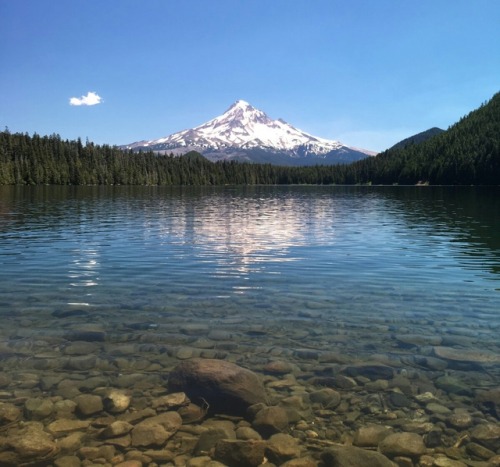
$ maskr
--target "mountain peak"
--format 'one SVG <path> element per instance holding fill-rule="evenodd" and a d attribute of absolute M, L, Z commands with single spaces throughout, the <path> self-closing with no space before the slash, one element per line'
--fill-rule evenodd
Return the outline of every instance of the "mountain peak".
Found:
<path fill-rule="evenodd" d="M 241 99 L 239 99 L 232 104 L 229 109 L 237 108 L 248 109 L 246 108 L 251 108 L 253 109 L 254 107 L 246 101 Z"/>
<path fill-rule="evenodd" d="M 238 100 L 230 106 L 223 115 L 210 121 L 219 124 L 228 121 L 240 123 L 243 126 L 247 126 L 251 122 L 261 121 L 263 123 L 268 123 L 271 121 L 267 115 L 254 107 L 246 101 L 242 100 Z"/>

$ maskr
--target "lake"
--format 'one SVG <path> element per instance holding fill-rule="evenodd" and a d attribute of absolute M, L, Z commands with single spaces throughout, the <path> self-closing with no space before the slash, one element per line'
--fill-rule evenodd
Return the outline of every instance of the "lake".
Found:
<path fill-rule="evenodd" d="M 293 394 L 311 392 L 314 387 L 330 387 L 341 394 L 343 402 L 327 417 L 315 412 L 318 439 L 338 440 L 367 423 L 427 423 L 433 426 L 416 432 L 427 435 L 426 429 L 442 433 L 437 446 L 452 446 L 462 431 L 473 429 L 475 423 L 498 422 L 500 399 L 496 391 L 500 383 L 500 190 L 496 188 L 459 187 L 304 187 L 0 187 L 0 400 L 20 407 L 28 399 L 46 397 L 70 399 L 78 392 L 94 392 L 101 387 L 117 387 L 128 390 L 140 400 L 159 394 L 171 368 L 194 357 L 225 359 L 261 374 L 276 403 Z M 472 421 L 463 427 L 450 424 L 448 418 L 454 413 L 469 413 Z M 60 389 L 63 381 L 74 383 L 70 392 Z M 432 394 L 434 406 L 429 401 L 422 394 Z"/>

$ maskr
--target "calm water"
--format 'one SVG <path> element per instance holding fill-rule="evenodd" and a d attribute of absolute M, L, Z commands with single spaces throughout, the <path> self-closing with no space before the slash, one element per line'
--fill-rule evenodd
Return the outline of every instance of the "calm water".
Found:
<path fill-rule="evenodd" d="M 53 187 L 27 188 L 0 187 L 0 352 L 2 368 L 21 380 L 23 371 L 64 371 L 68 366 L 61 349 L 71 340 L 103 342 L 99 349 L 100 368 L 112 376 L 116 358 L 127 354 L 131 371 L 155 371 L 153 354 L 167 354 L 174 359 L 179 348 L 188 346 L 193 355 L 213 356 L 218 349 L 231 359 L 257 369 L 269 355 L 308 358 L 322 363 L 334 354 L 351 362 L 375 359 L 399 369 L 422 369 L 421 356 L 436 356 L 436 345 L 463 352 L 465 358 L 448 360 L 448 368 L 484 372 L 486 378 L 475 385 L 498 386 L 500 343 L 500 192 L 496 189 L 421 187 L 277 187 L 235 188 Z M 311 348 L 315 353 L 308 356 L 302 350 Z M 209 344 L 222 340 L 224 345 Z"/>

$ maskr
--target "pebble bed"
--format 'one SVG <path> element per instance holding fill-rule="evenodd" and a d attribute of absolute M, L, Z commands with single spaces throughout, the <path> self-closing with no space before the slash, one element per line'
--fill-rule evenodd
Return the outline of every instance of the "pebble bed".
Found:
<path fill-rule="evenodd" d="M 308 466 L 500 467 L 500 359 L 496 339 L 499 330 L 484 322 L 476 329 L 418 318 L 407 328 L 381 316 L 369 323 L 333 321 L 327 311 L 311 301 L 297 316 L 279 317 L 272 321 L 246 318 L 244 311 L 234 316 L 189 312 L 149 311 L 129 316 L 126 322 L 109 310 L 102 314 L 75 307 L 47 312 L 25 309 L 0 330 L 0 466 L 187 466 L 192 467 L 243 466 Z M 195 358 L 224 360 L 255 372 L 265 389 L 267 402 L 250 406 L 245 414 L 214 413 L 207 402 L 190 401 L 186 393 L 168 390 L 169 375 L 180 363 Z"/>

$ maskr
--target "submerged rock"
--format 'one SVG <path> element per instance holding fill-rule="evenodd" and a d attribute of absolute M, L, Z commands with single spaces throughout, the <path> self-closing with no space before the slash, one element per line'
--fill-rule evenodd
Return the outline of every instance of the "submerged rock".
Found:
<path fill-rule="evenodd" d="M 252 439 L 256 440 L 260 440 L 262 439 L 261 435 L 252 428 L 250 427 L 244 426 L 240 426 L 242 427 L 237 428 L 235 433 L 237 438 L 243 440 L 248 440 Z"/>
<path fill-rule="evenodd" d="M 218 441 L 218 442 L 215 448 L 214 458 L 217 460 L 230 467 L 256 467 L 262 464 L 264 460 L 265 449 L 266 445 L 265 441 L 253 440 L 232 440 L 226 439 Z"/>
<path fill-rule="evenodd" d="M 129 406 L 131 402 L 131 397 L 123 391 L 113 389 L 106 395 L 103 401 L 104 408 L 111 413 L 120 413 L 125 411 Z"/>
<path fill-rule="evenodd" d="M 266 364 L 263 371 L 270 374 L 281 375 L 293 372 L 294 366 L 290 363 L 286 361 L 280 360 L 276 360 L 270 362 Z"/>
<path fill-rule="evenodd" d="M 25 412 L 28 418 L 34 420 L 40 420 L 45 418 L 51 415 L 54 409 L 54 404 L 50 399 L 44 398 L 30 398 L 25 403 Z"/>
<path fill-rule="evenodd" d="M 132 446 L 137 447 L 162 446 L 174 433 L 167 431 L 161 424 L 152 424 L 141 422 L 133 428 L 131 433 L 132 439 Z"/>
<path fill-rule="evenodd" d="M 327 449 L 322 453 L 321 458 L 324 463 L 325 467 L 359 467 L 363 466 L 370 467 L 396 467 L 396 465 L 385 456 L 378 452 L 366 450 L 352 446 L 338 446 Z"/>
<path fill-rule="evenodd" d="M 363 364 L 350 365 L 345 367 L 342 372 L 347 375 L 353 377 L 363 376 L 373 381 L 380 379 L 386 380 L 391 379 L 394 375 L 394 369 L 386 365 L 375 363 L 361 363 Z"/>
<path fill-rule="evenodd" d="M 286 430 L 289 422 L 287 413 L 284 408 L 275 406 L 276 407 L 266 407 L 258 411 L 253 422 L 253 426 L 257 432 L 266 437 L 270 436 L 270 435 L 282 432 Z"/>
<path fill-rule="evenodd" d="M 236 436 L 234 432 L 229 432 L 229 430 L 226 430 L 221 427 L 212 427 L 206 431 L 201 434 L 195 446 L 194 451 L 194 455 L 198 456 L 210 453 L 210 451 L 214 448 L 218 441 L 225 439 L 236 439 Z"/>
<path fill-rule="evenodd" d="M 442 337 L 437 335 L 410 334 L 398 334 L 393 337 L 401 344 L 408 346 L 416 346 L 435 345 L 439 346 L 442 341 Z"/>
<path fill-rule="evenodd" d="M 469 385 L 465 382 L 459 379 L 452 376 L 444 375 L 435 380 L 434 383 L 436 387 L 448 393 L 461 395 L 468 396 L 472 396 L 472 391 Z"/>
<path fill-rule="evenodd" d="M 56 454 L 58 450 L 52 436 L 43 430 L 40 426 L 34 425 L 28 425 L 28 426 L 12 436 L 8 436 L 4 441 L 5 445 L 13 449 L 22 461 L 29 459 L 34 459 L 38 460 L 43 459 L 47 459 Z"/>
<path fill-rule="evenodd" d="M 479 425 L 472 430 L 471 434 L 471 438 L 475 441 L 486 447 L 491 450 L 496 451 L 500 449 L 500 424 L 490 423 L 485 423 Z"/>
<path fill-rule="evenodd" d="M 500 355 L 484 350 L 458 348 L 441 346 L 436 346 L 433 350 L 435 355 L 440 358 L 453 361 L 484 364 L 491 363 L 500 363 Z"/>
<path fill-rule="evenodd" d="M 182 424 L 182 420 L 180 416 L 177 412 L 166 412 L 159 415 L 147 418 L 135 425 L 131 432 L 132 442 L 132 446 L 137 447 L 162 446 L 165 442 L 167 440 L 174 435 Z"/>
<path fill-rule="evenodd" d="M 498 389 L 493 389 L 484 391 L 480 391 L 476 396 L 477 402 L 484 407 L 487 411 L 492 413 L 494 415 L 500 420 L 500 388 L 496 388 Z"/>
<path fill-rule="evenodd" d="M 62 419 L 58 419 L 51 423 L 47 427 L 48 431 L 55 434 L 67 433 L 82 430 L 87 429 L 91 423 L 91 420 L 84 420 Z"/>
<path fill-rule="evenodd" d="M 375 447 L 387 436 L 392 433 L 392 428 L 380 425 L 367 425 L 359 428 L 354 435 L 353 444 L 359 447 Z"/>
<path fill-rule="evenodd" d="M 159 397 L 152 401 L 152 406 L 155 410 L 160 407 L 164 409 L 170 409 L 176 407 L 181 407 L 188 406 L 190 402 L 185 393 L 182 392 L 178 393 L 174 393 Z"/>
<path fill-rule="evenodd" d="M 269 440 L 265 452 L 268 459 L 277 465 L 281 465 L 285 462 L 300 456 L 300 448 L 296 439 L 288 434 L 279 433 L 274 435 Z"/>
<path fill-rule="evenodd" d="M 0 388 L 5 388 L 9 386 L 12 382 L 12 378 L 6 373 L 2 372 L 0 372 Z"/>
<path fill-rule="evenodd" d="M 379 450 L 385 455 L 392 458 L 398 456 L 418 457 L 426 452 L 426 447 L 422 437 L 415 433 L 404 432 L 402 433 L 394 433 L 389 435 L 379 443 Z"/>
<path fill-rule="evenodd" d="M 13 404 L 0 402 L 0 425 L 3 425 L 5 423 L 10 423 L 20 418 L 21 414 L 21 410 Z"/>
<path fill-rule="evenodd" d="M 338 406 L 341 402 L 341 398 L 340 394 L 336 391 L 330 388 L 324 388 L 311 392 L 309 395 L 311 402 L 319 404 L 326 408 L 334 408 Z"/>
<path fill-rule="evenodd" d="M 467 467 L 467 464 L 464 463 L 460 461 L 443 456 L 438 456 L 433 462 L 432 466 L 435 467 Z"/>
<path fill-rule="evenodd" d="M 79 457 L 77 456 L 63 456 L 58 458 L 58 459 L 54 461 L 54 466 L 57 467 L 79 467 L 81 466 L 81 462 Z"/>
<path fill-rule="evenodd" d="M 208 406 L 209 413 L 222 413 L 238 415 L 243 415 L 250 405 L 266 401 L 265 389 L 256 374 L 251 371 L 229 362 L 221 360 L 207 359 L 193 359 L 182 362 L 169 374 L 168 389 L 173 392 L 185 392 L 192 401 Z"/>
<path fill-rule="evenodd" d="M 75 397 L 74 401 L 77 405 L 77 409 L 80 414 L 84 416 L 92 415 L 99 412 L 103 410 L 103 403 L 101 397 L 96 395 L 87 394 L 83 394 Z"/>
<path fill-rule="evenodd" d="M 118 421 L 113 422 L 109 425 L 101 432 L 100 437 L 105 439 L 110 438 L 114 438 L 126 435 L 133 429 L 133 425 L 125 421 Z"/>

